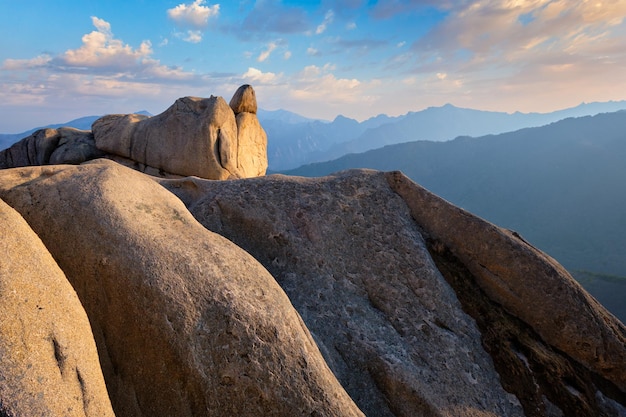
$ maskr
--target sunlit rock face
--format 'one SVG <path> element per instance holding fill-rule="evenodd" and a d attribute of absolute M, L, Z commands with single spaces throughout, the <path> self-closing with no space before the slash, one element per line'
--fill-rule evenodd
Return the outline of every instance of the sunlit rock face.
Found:
<path fill-rule="evenodd" d="M 267 136 L 256 115 L 257 105 L 254 89 L 249 85 L 243 85 L 236 91 L 229 104 L 221 97 L 212 96 L 208 98 L 188 97 L 180 98 L 163 113 L 152 117 L 139 114 L 116 114 L 103 116 L 94 122 L 91 131 L 83 131 L 70 128 L 44 129 L 37 131 L 0 153 L 0 168 L 55 164 L 77 164 L 100 157 L 109 158 L 132 168 L 155 176 L 168 177 L 194 176 L 217 180 L 263 176 L 267 168 Z"/>
<path fill-rule="evenodd" d="M 114 416 L 102 373 L 90 324 L 86 313 L 73 287 L 37 235 L 16 211 L 0 199 L 0 416 L 35 416 L 110 417 Z"/>
<path fill-rule="evenodd" d="M 77 166 L 32 167 L 0 171 L 0 196 L 22 214 L 50 251 L 74 287 L 91 323 L 106 383 L 116 416 L 289 416 L 310 415 L 355 417 L 363 415 L 329 369 L 312 337 L 286 295 L 266 269 L 246 252 L 223 237 L 207 230 L 196 221 L 178 198 L 147 176 L 110 161 L 103 161 Z M 54 362 L 53 341 L 42 346 L 32 346 L 33 363 L 41 355 Z M 67 349 L 68 365 L 77 359 L 86 361 L 88 353 L 73 355 L 72 346 L 57 332 L 62 349 Z M 25 385 L 24 399 L 55 388 L 52 380 L 43 387 Z M 31 301 L 15 308 L 17 312 L 42 315 Z M 23 333 L 37 331 L 40 326 L 36 321 L 21 321 Z M 11 323 L 20 328 L 19 317 L 7 317 L 1 324 Z M 59 298 L 57 309 L 66 309 L 66 300 Z M 16 356 L 24 353 L 19 344 L 12 351 Z M 75 371 L 67 377 L 77 385 Z M 0 397 L 0 405 L 10 398 Z"/>

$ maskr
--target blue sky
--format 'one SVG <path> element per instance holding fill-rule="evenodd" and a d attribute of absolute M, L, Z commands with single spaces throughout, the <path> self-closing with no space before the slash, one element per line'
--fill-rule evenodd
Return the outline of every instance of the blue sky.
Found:
<path fill-rule="evenodd" d="M 218 1 L 112 0 L 31 0 L 23 2 L 0 0 L 0 133 L 11 133 L 50 123 L 61 123 L 81 116 L 146 110 L 156 114 L 166 109 L 177 97 L 221 95 L 228 101 L 238 86 L 247 82 L 255 87 L 260 107 L 269 110 L 283 108 L 310 117 L 331 119 L 340 114 L 360 120 L 382 113 L 396 115 L 450 103 L 461 107 L 512 112 L 551 111 L 590 101 L 626 100 L 626 0 L 600 1 L 568 0 L 389 0 L 383 1 L 349 0 L 292 1 L 268 0 Z"/>

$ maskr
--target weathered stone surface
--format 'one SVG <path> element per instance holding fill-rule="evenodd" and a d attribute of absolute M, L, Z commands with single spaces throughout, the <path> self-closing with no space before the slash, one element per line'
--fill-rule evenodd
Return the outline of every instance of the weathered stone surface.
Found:
<path fill-rule="evenodd" d="M 509 312 L 529 325 L 548 343 L 609 380 L 626 392 L 626 327 L 609 313 L 578 284 L 556 261 L 526 242 L 517 233 L 499 228 L 454 206 L 437 196 L 418 186 L 405 176 L 397 172 L 388 174 L 391 187 L 403 197 L 411 209 L 411 214 L 427 235 L 441 246 L 438 251 L 450 250 L 451 254 L 460 260 L 490 299 L 500 304 Z"/>
<path fill-rule="evenodd" d="M 0 152 L 0 168 L 7 168 L 37 165 L 58 164 L 78 164 L 104 155 L 104 153 L 96 148 L 92 132 L 66 127 L 56 129 L 48 128 L 39 130 L 8 148 Z"/>
<path fill-rule="evenodd" d="M 246 84 L 239 87 L 231 99 L 229 104 L 233 111 L 236 115 L 240 113 L 245 112 L 251 113 L 256 115 L 257 111 L 257 104 L 256 95 L 254 90 L 252 86 Z"/>
<path fill-rule="evenodd" d="M 205 226 L 231 239 L 261 261 L 278 280 L 312 332 L 328 362 L 348 392 L 367 415 L 429 415 L 626 416 L 626 394 L 621 385 L 625 350 L 623 325 L 596 303 L 558 264 L 517 237 L 455 207 L 422 189 L 399 173 L 381 173 L 357 170 L 317 179 L 274 176 L 219 184 L 190 178 L 161 182 L 178 195 Z"/>
<path fill-rule="evenodd" d="M 49 248 L 77 292 L 90 318 L 111 400 L 117 416 L 260 416 L 353 416 L 362 415 L 329 370 L 306 328 L 284 293 L 265 269 L 248 254 L 224 238 L 206 230 L 191 215 L 180 201 L 148 177 L 109 161 L 96 161 L 78 166 L 37 167 L 0 171 L 0 196 L 22 214 Z"/>
<path fill-rule="evenodd" d="M 74 290 L 46 248 L 20 215 L 0 199 L 0 416 L 114 416 L 99 363 L 95 344 L 87 316 Z"/>
<path fill-rule="evenodd" d="M 236 119 L 238 134 L 238 151 L 239 171 L 242 177 L 247 178 L 261 176 L 265 175 L 268 166 L 267 153 L 267 137 L 265 131 L 261 126 L 256 115 L 248 112 L 237 113 Z"/>
<path fill-rule="evenodd" d="M 404 201 L 389 188 L 384 174 L 366 171 L 356 171 L 318 179 L 276 176 L 216 183 L 195 178 L 160 181 L 187 204 L 196 218 L 208 228 L 225 236 L 255 256 L 274 276 L 287 293 L 315 338 L 328 363 L 348 392 L 367 416 L 523 416 L 519 401 L 503 389 L 491 359 L 481 345 L 481 335 L 473 320 L 463 312 L 454 292 L 438 271 Z"/>
<path fill-rule="evenodd" d="M 182 176 L 196 176 L 216 180 L 264 175 L 267 168 L 267 137 L 256 116 L 256 100 L 252 86 L 242 86 L 230 102 L 235 104 L 239 113 L 237 119 L 231 107 L 220 97 L 203 98 L 187 97 L 179 99 L 168 109 L 160 115 L 148 118 L 140 115 L 111 115 L 98 119 L 92 126 L 97 147 L 104 151 L 130 160 L 140 165 L 148 166 L 158 172 Z"/>
<path fill-rule="evenodd" d="M 237 168 L 237 128 L 234 114 L 222 97 L 203 98 L 185 97 L 178 100 L 164 112 L 157 116 L 146 118 L 135 115 L 109 115 L 95 121 L 92 127 L 97 147 L 102 150 L 177 175 L 193 175 L 211 179 L 225 179 L 239 176 Z"/>
<path fill-rule="evenodd" d="M 230 107 L 221 97 L 200 98 L 186 97 L 179 99 L 163 113 L 153 117 L 137 114 L 114 114 L 101 117 L 92 124 L 92 132 L 63 127 L 58 129 L 42 129 L 23 139 L 7 149 L 0 152 L 0 169 L 51 164 L 78 164 L 90 160 L 105 157 L 144 173 L 166 178 L 192 176 L 219 180 L 233 178 L 242 178 L 265 175 L 268 164 L 267 155 L 267 136 L 256 117 L 257 105 L 254 89 L 249 85 L 242 85 L 231 99 Z"/>
<path fill-rule="evenodd" d="M 465 308 L 477 321 L 483 333 L 483 343 L 493 356 L 506 388 L 521 398 L 527 416 L 560 415 L 592 416 L 605 415 L 626 415 L 626 330 L 623 324 L 604 309 L 555 261 L 523 240 L 517 233 L 499 228 L 449 203 L 419 186 L 399 172 L 386 174 L 390 185 L 407 203 L 413 217 L 420 227 L 438 267 L 455 289 Z M 550 409 L 557 409 L 559 413 L 549 414 Z"/>

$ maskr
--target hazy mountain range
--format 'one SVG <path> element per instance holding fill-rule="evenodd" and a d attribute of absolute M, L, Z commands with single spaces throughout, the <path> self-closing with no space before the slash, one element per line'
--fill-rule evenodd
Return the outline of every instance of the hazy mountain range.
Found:
<path fill-rule="evenodd" d="M 268 159 L 270 171 L 292 169 L 311 162 L 328 161 L 349 153 L 362 152 L 392 144 L 419 140 L 446 141 L 462 135 L 477 136 L 507 132 L 527 127 L 540 126 L 566 118 L 583 116 L 626 109 L 626 101 L 613 101 L 600 103 L 584 103 L 575 107 L 548 113 L 511 113 L 483 111 L 456 107 L 450 104 L 439 107 L 433 107 L 399 116 L 393 117 L 382 114 L 362 122 L 339 115 L 332 121 L 311 119 L 286 110 L 259 110 L 258 117 L 268 136 Z M 99 116 L 87 116 L 64 123 L 46 126 L 51 127 L 69 126 L 81 129 L 90 129 L 91 125 Z M 4 149 L 20 139 L 29 135 L 38 128 L 34 128 L 27 131 L 14 134 L 0 134 L 0 149 Z M 138 113 L 150 115 L 148 112 L 142 111 Z"/>
<path fill-rule="evenodd" d="M 268 157 L 270 170 L 281 170 L 294 168 L 308 163 L 331 160 L 349 153 L 362 152 L 392 144 L 419 140 L 440 141 L 450 140 L 462 135 L 477 136 L 500 133 L 517 130 L 522 128 L 540 126 L 570 117 L 577 117 L 626 109 L 626 101 L 599 103 L 584 103 L 576 107 L 548 113 L 510 113 L 483 111 L 456 107 L 449 104 L 439 107 L 431 107 L 421 111 L 408 113 L 402 116 L 394 117 L 380 115 L 361 122 L 341 116 L 329 123 L 324 121 L 289 119 L 260 114 L 259 118 L 268 135 Z"/>

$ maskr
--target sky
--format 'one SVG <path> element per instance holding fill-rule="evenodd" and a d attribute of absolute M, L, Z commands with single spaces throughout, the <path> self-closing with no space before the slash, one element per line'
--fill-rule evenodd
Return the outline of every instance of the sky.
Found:
<path fill-rule="evenodd" d="M 321 0 L 317 1 L 245 0 L 239 1 L 185 0 L 0 0 L 0 133 L 16 133 L 45 124 L 62 123 L 82 116 L 145 111 L 158 115 L 181 96 L 223 96 L 228 102 L 239 85 L 251 84 L 256 90 L 259 107 L 267 110 L 284 109 L 309 117 L 330 120 L 340 114 L 360 121 L 379 114 L 398 115 L 448 103 L 461 107 L 506 112 L 548 112 L 588 102 L 626 99 L 626 0 L 599 1 L 575 0 Z"/>

